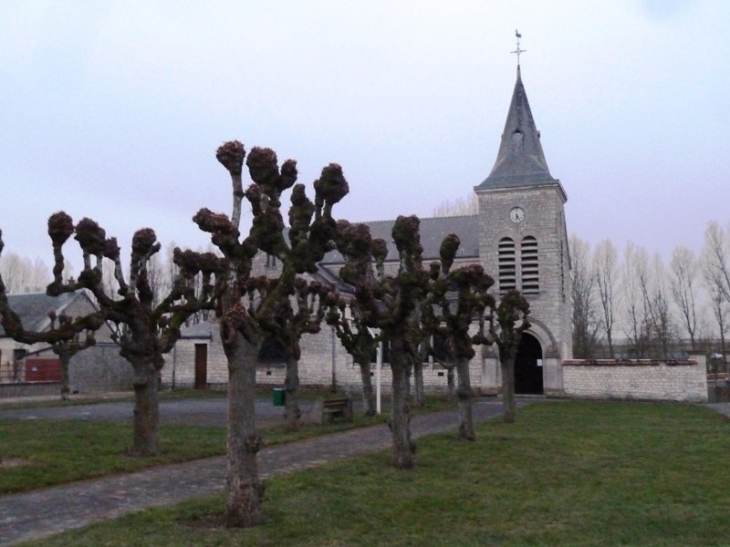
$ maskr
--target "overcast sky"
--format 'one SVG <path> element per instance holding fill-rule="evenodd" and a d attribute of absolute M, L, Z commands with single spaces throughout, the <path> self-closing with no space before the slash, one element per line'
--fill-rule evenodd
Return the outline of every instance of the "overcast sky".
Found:
<path fill-rule="evenodd" d="M 550 170 L 566 189 L 568 231 L 594 244 L 607 237 L 620 249 L 628 240 L 667 257 L 678 244 L 700 250 L 706 222 L 730 220 L 730 3 L 725 0 L 371 1 L 61 1 L 0 0 L 0 223 L 7 250 L 53 262 L 45 222 L 55 210 L 96 220 L 129 251 L 129 241 L 136 228 L 154 227 L 162 244 L 201 247 L 209 241 L 190 220 L 201 206 L 230 215 L 230 186 L 227 174 L 214 158 L 215 148 L 228 139 L 273 148 L 282 160 L 297 159 L 301 181 L 309 186 L 328 162 L 340 162 L 352 189 L 335 214 L 353 221 L 388 219 L 404 213 L 428 216 L 444 200 L 467 197 L 493 167 L 515 79 L 515 28 L 522 34 L 522 75 Z"/>

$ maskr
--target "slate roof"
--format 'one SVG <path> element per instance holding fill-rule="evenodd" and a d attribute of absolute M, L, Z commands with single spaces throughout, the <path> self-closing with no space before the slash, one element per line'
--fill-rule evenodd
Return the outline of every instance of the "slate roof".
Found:
<path fill-rule="evenodd" d="M 420 231 L 421 241 L 424 251 L 423 256 L 424 262 L 438 259 L 440 246 L 445 236 L 454 233 L 460 238 L 461 244 L 455 258 L 477 258 L 479 254 L 478 221 L 479 217 L 475 215 L 451 217 L 420 218 Z M 387 261 L 398 260 L 397 250 L 391 236 L 395 220 L 365 222 L 370 228 L 372 238 L 383 238 L 388 243 L 388 252 Z M 340 252 L 332 251 L 325 256 L 322 265 L 339 264 L 344 263 Z"/>
<path fill-rule="evenodd" d="M 494 165 L 490 174 L 479 186 L 475 187 L 475 191 L 503 188 L 511 188 L 529 186 L 538 186 L 546 184 L 560 184 L 550 174 L 540 141 L 540 134 L 535 125 L 521 76 L 520 66 L 517 66 L 517 77 L 497 157 Z"/>
<path fill-rule="evenodd" d="M 8 302 L 11 308 L 18 314 L 25 329 L 34 332 L 43 332 L 49 325 L 49 321 L 48 312 L 54 311 L 59 315 L 72 302 L 78 297 L 86 297 L 80 292 L 75 293 L 66 293 L 56 297 L 49 296 L 43 293 L 8 295 Z M 6 335 L 4 328 L 0 324 L 0 337 L 5 337 Z"/>

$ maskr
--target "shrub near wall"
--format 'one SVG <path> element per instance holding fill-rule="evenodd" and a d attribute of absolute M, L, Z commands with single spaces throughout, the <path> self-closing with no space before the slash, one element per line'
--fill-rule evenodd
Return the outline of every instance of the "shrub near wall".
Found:
<path fill-rule="evenodd" d="M 565 395 L 578 398 L 672 401 L 685 402 L 707 402 L 707 376 L 704 356 L 697 356 L 697 359 L 681 360 L 563 360 L 563 382 Z"/>

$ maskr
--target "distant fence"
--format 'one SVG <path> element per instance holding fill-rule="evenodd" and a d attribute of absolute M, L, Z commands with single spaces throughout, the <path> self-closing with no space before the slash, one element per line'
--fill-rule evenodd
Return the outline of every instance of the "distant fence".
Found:
<path fill-rule="evenodd" d="M 5 362 L 0 362 L 0 383 L 18 382 L 24 380 L 23 376 L 22 361 L 7 361 Z"/>

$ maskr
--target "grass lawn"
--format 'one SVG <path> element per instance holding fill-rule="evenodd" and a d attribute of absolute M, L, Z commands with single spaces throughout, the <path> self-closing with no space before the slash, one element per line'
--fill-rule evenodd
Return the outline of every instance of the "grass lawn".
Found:
<path fill-rule="evenodd" d="M 477 426 L 478 441 L 471 443 L 457 441 L 452 433 L 419 440 L 416 470 L 405 472 L 388 468 L 388 454 L 383 452 L 269 480 L 265 505 L 266 522 L 253 530 L 228 530 L 220 527 L 223 496 L 193 500 L 174 507 L 150 510 L 50 538 L 31 545 L 58 546 L 138 545 L 143 546 L 213 545 L 292 546 L 524 546 L 709 546 L 730 544 L 730 465 L 730 421 L 708 409 L 686 405 L 591 402 L 550 402 L 533 404 L 519 411 L 517 424 L 508 425 L 495 420 Z"/>
<path fill-rule="evenodd" d="M 185 425 L 160 424 L 161 454 L 147 459 L 127 455 L 132 443 L 132 422 L 100 422 L 76 420 L 0 420 L 0 455 L 4 461 L 0 466 L 0 495 L 30 490 L 47 486 L 119 473 L 135 471 L 152 466 L 175 463 L 225 454 L 226 429 L 222 427 L 197 427 Z M 384 417 L 367 418 L 357 414 L 352 423 L 338 422 L 321 426 L 304 426 L 297 432 L 286 432 L 282 426 L 271 426 L 261 429 L 260 433 L 268 446 L 305 439 L 349 429 L 383 423 Z M 425 409 L 417 412 L 429 412 L 454 407 L 439 398 L 427 398 Z"/>

